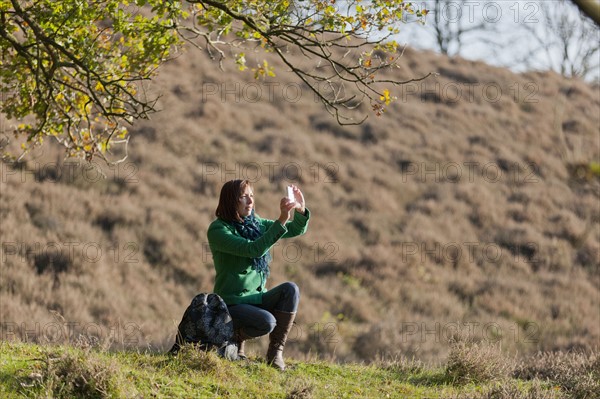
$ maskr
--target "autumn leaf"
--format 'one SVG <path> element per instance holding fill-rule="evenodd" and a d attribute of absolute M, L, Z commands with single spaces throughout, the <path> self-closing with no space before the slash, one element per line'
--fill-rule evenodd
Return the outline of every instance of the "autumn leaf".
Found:
<path fill-rule="evenodd" d="M 238 69 L 241 71 L 243 71 L 247 69 L 245 55 L 245 53 L 241 52 L 243 53 L 239 53 L 236 57 L 236 65 L 238 65 Z"/>
<path fill-rule="evenodd" d="M 385 102 L 384 103 L 387 105 L 389 105 L 391 101 L 390 93 L 388 89 L 385 89 L 382 96 L 380 96 L 380 100 Z"/>

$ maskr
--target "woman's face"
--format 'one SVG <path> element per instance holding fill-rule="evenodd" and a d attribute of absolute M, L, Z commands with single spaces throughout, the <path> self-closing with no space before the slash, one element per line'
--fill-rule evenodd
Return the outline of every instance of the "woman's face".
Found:
<path fill-rule="evenodd" d="M 254 206 L 254 196 L 252 190 L 249 186 L 246 186 L 242 194 L 238 199 L 237 207 L 237 211 L 240 217 L 242 218 L 246 217 L 250 215 Z"/>

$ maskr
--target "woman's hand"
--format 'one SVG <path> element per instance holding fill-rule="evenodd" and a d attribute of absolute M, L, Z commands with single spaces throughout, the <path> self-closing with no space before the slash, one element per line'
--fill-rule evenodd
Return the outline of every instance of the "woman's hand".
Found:
<path fill-rule="evenodd" d="M 281 210 L 280 216 L 277 220 L 283 225 L 288 221 L 290 217 L 289 212 L 297 206 L 295 202 L 290 200 L 286 197 L 285 197 L 281 199 L 280 204 L 280 212 Z"/>
<path fill-rule="evenodd" d="M 297 186 L 293 185 L 291 185 L 292 188 L 294 193 L 295 201 L 295 205 L 294 209 L 303 214 L 305 213 L 305 202 L 304 197 L 301 191 Z"/>

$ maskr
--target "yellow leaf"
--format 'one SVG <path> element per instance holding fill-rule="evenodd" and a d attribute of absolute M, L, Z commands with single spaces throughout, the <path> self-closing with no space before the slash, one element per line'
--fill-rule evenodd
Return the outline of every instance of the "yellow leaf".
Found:
<path fill-rule="evenodd" d="M 243 71 L 247 69 L 245 55 L 245 53 L 241 52 L 243 53 L 239 53 L 236 57 L 236 64 L 238 65 L 238 69 L 241 71 Z"/>
<path fill-rule="evenodd" d="M 382 96 L 380 96 L 380 100 L 385 102 L 386 106 L 387 104 L 388 106 L 391 101 L 390 93 L 388 89 L 385 89 Z"/>

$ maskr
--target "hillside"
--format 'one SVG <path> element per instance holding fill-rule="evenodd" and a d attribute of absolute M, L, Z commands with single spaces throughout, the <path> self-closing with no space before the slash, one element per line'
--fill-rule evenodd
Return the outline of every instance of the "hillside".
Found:
<path fill-rule="evenodd" d="M 140 397 L 167 398 L 274 398 L 297 399 L 327 398 L 480 399 L 593 399 L 600 386 L 600 365 L 598 355 L 568 354 L 536 356 L 535 363 L 526 362 L 514 363 L 488 348 L 453 349 L 447 363 L 442 367 L 429 367 L 420 362 L 401 359 L 370 364 L 338 364 L 324 361 L 292 362 L 284 374 L 268 366 L 260 359 L 232 362 L 220 358 L 213 352 L 206 352 L 186 347 L 176 356 L 146 352 L 128 351 L 113 353 L 91 348 L 83 341 L 75 346 L 40 346 L 32 344 L 0 345 L 0 392 L 3 398 L 136 398 Z"/>
<path fill-rule="evenodd" d="M 80 334 L 96 336 L 107 346 L 164 350 L 172 344 L 177 323 L 195 294 L 212 290 L 214 273 L 205 233 L 213 217 L 221 184 L 232 178 L 247 178 L 254 181 L 259 215 L 274 218 L 287 181 L 300 185 L 313 216 L 307 234 L 273 248 L 272 286 L 290 278 L 301 287 L 302 296 L 296 328 L 285 351 L 295 359 L 373 360 L 401 355 L 436 363 L 448 353 L 448 340 L 458 333 L 501 345 L 507 353 L 522 355 L 545 351 L 595 348 L 600 344 L 600 182 L 597 169 L 600 158 L 600 89 L 550 73 L 514 74 L 502 68 L 406 49 L 397 76 L 406 80 L 437 71 L 438 76 L 399 88 L 398 98 L 381 118 L 373 115 L 361 126 L 339 126 L 305 88 L 297 83 L 267 54 L 278 75 L 263 83 L 231 67 L 223 71 L 203 53 L 190 51 L 165 66 L 152 90 L 162 93 L 159 112 L 149 121 L 136 123 L 127 161 L 114 168 L 99 164 L 92 167 L 62 160 L 62 151 L 51 143 L 20 163 L 2 163 L 0 206 L 2 252 L 0 307 L 3 339 L 66 342 Z M 263 353 L 266 338 L 250 342 L 249 353 Z M 10 136 L 9 124 L 2 120 L 4 138 Z M 263 54 L 248 62 L 262 63 Z"/>

